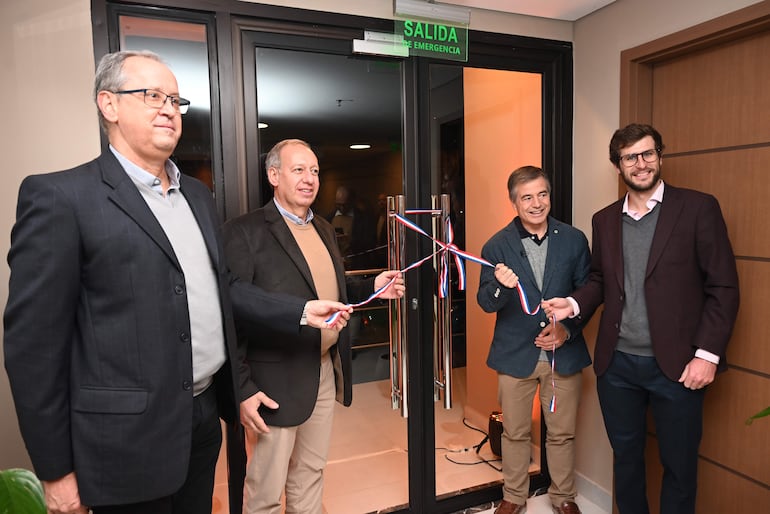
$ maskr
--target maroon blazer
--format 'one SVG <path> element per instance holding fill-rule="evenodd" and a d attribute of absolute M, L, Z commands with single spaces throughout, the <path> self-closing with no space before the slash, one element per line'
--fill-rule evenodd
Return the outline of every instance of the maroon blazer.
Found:
<path fill-rule="evenodd" d="M 736 319 L 739 302 L 738 279 L 734 256 L 718 201 L 711 195 L 666 184 L 658 221 L 651 245 L 645 280 L 645 292 L 650 332 L 654 354 L 663 373 L 672 380 L 678 380 L 684 368 L 699 348 L 720 356 L 719 370 L 726 368 L 725 351 Z M 596 213 L 593 218 L 592 261 L 588 283 L 573 294 L 580 308 L 580 317 L 587 320 L 603 302 L 603 307 L 594 355 L 594 367 L 597 375 L 603 374 L 610 364 L 618 339 L 625 295 L 622 242 L 622 199 Z"/>

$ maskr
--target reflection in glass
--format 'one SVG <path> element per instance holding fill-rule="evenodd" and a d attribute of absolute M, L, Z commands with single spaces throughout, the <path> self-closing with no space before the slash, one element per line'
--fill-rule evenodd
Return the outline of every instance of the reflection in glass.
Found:
<path fill-rule="evenodd" d="M 258 122 L 268 124 L 258 133 L 260 154 L 265 155 L 274 144 L 285 138 L 298 138 L 309 142 L 318 157 L 321 170 L 321 187 L 313 209 L 314 213 L 327 219 L 334 226 L 347 271 L 385 267 L 386 255 L 377 231 L 382 212 L 380 197 L 401 194 L 402 181 L 400 67 L 398 63 L 339 55 L 315 53 L 269 48 L 256 48 L 257 107 Z M 272 198 L 272 191 L 262 171 L 262 203 Z M 351 144 L 369 144 L 369 149 L 353 150 Z"/>
<path fill-rule="evenodd" d="M 539 164 L 541 159 L 541 75 L 511 71 L 465 68 L 455 65 L 430 65 L 431 156 L 433 192 L 451 195 L 451 219 L 455 232 L 455 244 L 478 256 L 485 241 L 509 222 L 515 214 L 507 197 L 506 180 L 510 171 L 523 164 Z M 467 264 L 467 293 L 457 290 L 457 272 L 453 269 L 452 312 L 453 407 L 447 411 L 439 400 L 435 403 L 436 447 L 436 494 L 440 499 L 492 484 L 503 484 L 499 451 L 499 433 L 496 373 L 485 365 L 494 325 L 494 316 L 483 313 L 476 303 L 479 273 L 478 264 Z M 535 441 L 539 444 L 540 414 L 539 405 L 533 409 L 532 430 Z M 540 474 L 540 448 L 534 447 L 530 474 Z"/>
<path fill-rule="evenodd" d="M 320 169 L 320 191 L 312 208 L 315 215 L 326 218 L 335 228 L 348 276 L 357 277 L 370 276 L 386 266 L 386 227 L 383 219 L 386 196 L 402 194 L 403 172 L 401 142 L 401 63 L 339 55 L 257 47 L 255 51 L 256 103 L 254 121 L 266 124 L 266 128 L 246 127 L 257 141 L 262 161 L 272 146 L 283 139 L 296 138 L 308 141 L 318 158 Z M 330 450 L 324 474 L 324 510 L 338 514 L 384 511 L 409 503 L 407 438 L 407 421 L 391 408 L 388 353 L 389 335 L 388 310 L 386 302 L 376 302 L 356 310 L 349 323 L 353 347 L 353 402 L 349 408 L 336 405 Z M 263 162 L 259 170 L 249 169 L 249 179 L 259 173 L 262 205 L 272 198 L 272 189 L 267 181 Z M 369 149 L 353 150 L 350 145 L 368 143 Z M 355 480 L 355 491 L 351 491 L 350 482 Z"/>

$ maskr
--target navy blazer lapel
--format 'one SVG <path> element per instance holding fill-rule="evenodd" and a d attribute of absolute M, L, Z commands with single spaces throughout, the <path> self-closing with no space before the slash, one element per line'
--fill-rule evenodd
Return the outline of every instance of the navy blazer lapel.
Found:
<path fill-rule="evenodd" d="M 676 223 L 684 206 L 678 189 L 666 184 L 664 188 L 663 202 L 659 206 L 660 210 L 658 219 L 650 249 L 646 271 L 646 276 L 649 276 L 662 255 Z"/>
<path fill-rule="evenodd" d="M 314 283 L 310 269 L 298 245 L 284 219 L 272 200 L 264 206 L 265 220 L 268 224 L 269 230 L 298 269 L 308 285 L 316 297 L 318 296 Z"/>
<path fill-rule="evenodd" d="M 556 266 L 556 261 L 563 251 L 563 241 L 560 235 L 559 227 L 560 223 L 556 220 L 549 217 L 548 222 L 548 235 L 546 259 L 542 284 L 542 292 L 543 296 L 548 289 L 550 281 L 554 274 L 554 270 Z"/>
<path fill-rule="evenodd" d="M 134 183 L 111 152 L 107 151 L 100 156 L 98 161 L 102 174 L 102 179 L 112 190 L 109 197 L 115 204 L 137 223 L 162 250 L 181 272 L 181 267 L 166 235 L 159 223 Z"/>

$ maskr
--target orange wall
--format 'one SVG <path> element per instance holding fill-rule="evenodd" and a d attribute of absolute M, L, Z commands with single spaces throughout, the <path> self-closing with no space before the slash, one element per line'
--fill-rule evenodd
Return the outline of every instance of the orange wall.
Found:
<path fill-rule="evenodd" d="M 541 78 L 540 74 L 493 70 L 465 68 L 464 77 L 466 249 L 479 256 L 484 244 L 491 236 L 510 222 L 515 215 L 515 211 L 508 198 L 506 186 L 510 172 L 523 165 L 541 166 L 541 103 Z M 466 318 L 467 362 L 467 388 L 466 417 L 484 427 L 491 410 L 498 410 L 496 373 L 485 365 L 496 315 L 485 313 L 476 302 L 480 271 L 478 265 L 468 266 Z"/>

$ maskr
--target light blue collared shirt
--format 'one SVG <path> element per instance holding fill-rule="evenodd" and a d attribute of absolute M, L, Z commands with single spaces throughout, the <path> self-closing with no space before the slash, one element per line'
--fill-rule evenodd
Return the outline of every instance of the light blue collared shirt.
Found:
<path fill-rule="evenodd" d="M 134 181 L 143 184 L 162 196 L 165 196 L 161 184 L 161 180 L 153 174 L 143 169 L 129 160 L 111 145 L 109 145 L 109 149 L 118 160 L 125 171 Z M 169 180 L 169 186 L 167 195 L 180 188 L 180 177 L 181 173 L 173 161 L 167 159 L 165 163 L 165 170 Z"/>
<path fill-rule="evenodd" d="M 294 223 L 298 225 L 305 225 L 310 223 L 314 217 L 313 211 L 309 207 L 305 220 L 303 220 L 299 217 L 283 208 L 274 196 L 273 201 L 278 210 L 283 216 L 287 218 Z"/>

